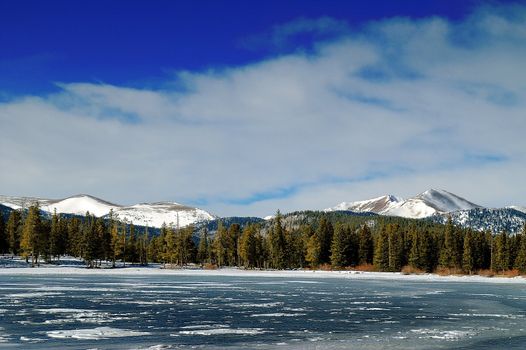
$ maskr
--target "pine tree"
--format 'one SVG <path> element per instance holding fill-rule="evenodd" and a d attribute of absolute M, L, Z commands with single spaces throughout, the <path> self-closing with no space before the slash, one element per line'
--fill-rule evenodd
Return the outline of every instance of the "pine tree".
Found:
<path fill-rule="evenodd" d="M 116 222 L 113 226 L 112 233 L 112 246 L 114 253 L 114 261 L 113 265 L 115 265 L 115 261 L 120 258 L 122 260 L 124 268 L 126 266 L 127 244 L 128 239 L 127 236 L 127 228 L 126 223 L 120 223 Z"/>
<path fill-rule="evenodd" d="M 304 267 L 305 263 L 306 249 L 306 244 L 307 240 L 304 236 L 304 230 L 300 229 L 294 229 L 285 236 L 286 240 L 286 246 L 288 249 L 287 255 L 288 257 L 288 266 L 294 268 L 300 268 Z"/>
<path fill-rule="evenodd" d="M 225 246 L 225 241 L 226 231 L 221 221 L 218 224 L 218 228 L 213 241 L 213 254 L 214 254 L 217 266 L 220 267 L 226 264 L 227 254 Z"/>
<path fill-rule="evenodd" d="M 9 244 L 7 235 L 5 227 L 5 223 L 3 214 L 0 211 L 0 254 L 6 254 L 9 250 Z"/>
<path fill-rule="evenodd" d="M 194 259 L 195 255 L 195 244 L 193 240 L 193 235 L 194 229 L 193 225 L 191 225 L 182 229 L 178 229 L 176 233 L 176 252 L 175 258 L 179 266 L 183 266 L 186 265 Z"/>
<path fill-rule="evenodd" d="M 96 228 L 97 234 L 100 238 L 101 244 L 100 254 L 100 258 L 108 261 L 112 260 L 113 256 L 112 244 L 111 225 L 111 219 L 108 226 L 105 221 L 106 220 L 100 219 L 96 223 Z"/>
<path fill-rule="evenodd" d="M 77 257 L 81 257 L 83 253 L 82 252 L 83 247 L 82 242 L 82 238 L 80 226 L 81 226 L 80 220 L 76 216 L 69 221 L 67 226 L 68 234 L 68 250 L 69 254 Z"/>
<path fill-rule="evenodd" d="M 110 221 L 110 225 L 111 245 L 111 251 L 113 252 L 112 261 L 112 267 L 115 268 L 116 266 L 116 261 L 121 254 L 122 252 L 122 243 L 121 245 L 122 240 L 120 238 L 119 232 L 118 225 L 115 221 L 111 220 Z"/>
<path fill-rule="evenodd" d="M 247 225 L 244 229 L 240 239 L 238 248 L 239 252 L 239 256 L 241 260 L 241 264 L 246 268 L 254 268 L 257 263 L 257 244 L 256 239 L 257 229 L 255 225 Z"/>
<path fill-rule="evenodd" d="M 256 256 L 256 267 L 261 268 L 266 268 L 268 265 L 268 257 L 269 255 L 268 250 L 266 247 L 266 241 L 259 230 L 258 229 L 255 236 Z"/>
<path fill-rule="evenodd" d="M 131 263 L 137 262 L 138 260 L 137 245 L 137 238 L 135 230 L 135 227 L 132 222 L 129 226 L 129 236 L 127 242 L 126 250 L 128 259 L 127 260 Z"/>
<path fill-rule="evenodd" d="M 205 263 L 210 263 L 210 245 L 208 235 L 208 230 L 205 225 L 202 231 L 198 247 L 197 259 L 201 264 L 202 265 Z"/>
<path fill-rule="evenodd" d="M 96 249 L 96 257 L 99 261 L 99 267 L 102 263 L 102 259 L 107 260 L 111 255 L 111 238 L 109 232 L 106 227 L 105 221 L 101 218 L 97 218 L 95 222 L 94 229 L 96 238 L 98 245 Z"/>
<path fill-rule="evenodd" d="M 62 236 L 60 231 L 59 218 L 55 209 L 51 219 L 51 223 L 50 240 L 49 238 L 50 245 L 49 249 L 52 257 L 58 258 L 62 252 L 62 248 L 61 243 Z"/>
<path fill-rule="evenodd" d="M 231 224 L 227 231 L 226 240 L 225 244 L 227 252 L 227 261 L 229 266 L 233 266 L 238 265 L 237 246 L 238 242 L 241 232 L 240 225 L 236 223 Z"/>
<path fill-rule="evenodd" d="M 421 253 L 420 249 L 421 245 L 421 238 L 419 233 L 413 225 L 410 230 L 409 235 L 411 242 L 411 246 L 409 252 L 408 262 L 411 267 L 418 269 L 422 269 Z"/>
<path fill-rule="evenodd" d="M 170 267 L 173 267 L 176 260 L 177 239 L 175 229 L 172 227 L 168 227 L 167 232 L 165 239 L 166 244 L 165 255 L 165 261 L 170 263 Z"/>
<path fill-rule="evenodd" d="M 432 260 L 432 238 L 430 234 L 426 231 L 421 232 L 414 227 L 410 228 L 411 246 L 408 259 L 409 265 L 420 270 L 423 270 L 427 272 L 431 272 L 434 268 Z"/>
<path fill-rule="evenodd" d="M 87 213 L 85 217 L 82 225 L 83 245 L 82 253 L 83 253 L 82 257 L 89 267 L 91 268 L 95 267 L 95 263 L 98 255 L 98 251 L 100 247 L 100 241 L 99 241 L 95 227 L 95 217 L 88 213 Z"/>
<path fill-rule="evenodd" d="M 454 268 L 459 267 L 458 262 L 460 260 L 459 255 L 458 246 L 456 234 L 454 225 L 450 216 L 444 230 L 444 241 L 440 254 L 439 263 L 441 267 L 446 268 Z"/>
<path fill-rule="evenodd" d="M 281 222 L 282 217 L 278 209 L 275 219 L 274 217 L 274 224 L 271 230 L 269 235 L 270 251 L 272 267 L 278 269 L 284 269 L 286 266 L 285 244 L 286 242 L 284 229 Z"/>
<path fill-rule="evenodd" d="M 9 245 L 9 252 L 14 255 L 18 255 L 20 250 L 21 220 L 21 213 L 17 210 L 13 210 L 10 214 L 6 226 L 6 232 Z"/>
<path fill-rule="evenodd" d="M 518 249 L 517 255 L 514 263 L 514 267 L 520 271 L 521 273 L 525 273 L 526 271 L 526 224 L 525 222 L 521 236 L 520 245 Z"/>
<path fill-rule="evenodd" d="M 314 233 L 313 232 L 307 242 L 306 255 L 306 260 L 310 265 L 312 267 L 317 267 L 321 262 L 321 242 L 318 235 Z"/>
<path fill-rule="evenodd" d="M 26 258 L 26 263 L 31 255 L 31 266 L 33 267 L 38 264 L 38 262 L 40 251 L 40 245 L 41 241 L 40 237 L 41 233 L 41 221 L 39 208 L 36 204 L 29 207 L 28 213 L 23 225 L 22 233 L 22 237 L 20 243 L 20 247 L 22 251 L 22 255 Z"/>
<path fill-rule="evenodd" d="M 139 264 L 143 266 L 148 265 L 148 253 L 147 255 L 149 243 L 148 227 L 145 227 L 145 229 L 143 235 L 139 238 L 138 243 L 138 247 L 137 249 L 139 253 Z"/>
<path fill-rule="evenodd" d="M 509 269 L 510 265 L 509 255 L 508 234 L 504 231 L 495 237 L 492 252 L 493 252 L 492 257 L 492 270 L 497 271 L 504 271 Z"/>
<path fill-rule="evenodd" d="M 349 265 L 348 259 L 349 241 L 349 233 L 346 229 L 342 224 L 337 224 L 334 231 L 331 248 L 331 263 L 333 268 L 341 268 Z"/>
<path fill-rule="evenodd" d="M 358 251 L 358 265 L 369 264 L 373 261 L 373 242 L 372 238 L 371 233 L 368 226 L 365 224 L 361 226 L 359 234 Z"/>
<path fill-rule="evenodd" d="M 319 221 L 318 226 L 316 232 L 319 241 L 320 247 L 320 254 L 319 259 L 322 264 L 330 263 L 331 259 L 330 260 L 331 254 L 331 247 L 332 239 L 334 232 L 332 225 L 326 218 L 325 216 L 322 216 Z"/>
<path fill-rule="evenodd" d="M 462 265 L 464 272 L 471 274 L 475 268 L 475 262 L 474 251 L 473 240 L 471 230 L 467 230 L 467 231 L 464 237 L 463 250 L 463 254 Z"/>
<path fill-rule="evenodd" d="M 389 268 L 389 235 L 387 231 L 385 226 L 382 226 L 379 233 L 376 238 L 374 252 L 373 263 L 376 269 L 382 271 L 387 271 Z"/>
<path fill-rule="evenodd" d="M 388 244 L 388 263 L 390 271 L 400 271 L 404 263 L 404 258 L 405 254 L 404 249 L 405 244 L 404 240 L 404 236 L 398 224 L 387 224 Z"/>

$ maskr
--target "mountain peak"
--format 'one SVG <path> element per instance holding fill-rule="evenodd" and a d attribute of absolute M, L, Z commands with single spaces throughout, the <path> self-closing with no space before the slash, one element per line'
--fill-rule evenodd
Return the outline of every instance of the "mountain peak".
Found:
<path fill-rule="evenodd" d="M 436 213 L 446 213 L 461 210 L 479 208 L 479 206 L 445 190 L 432 188 L 406 200 L 394 195 L 386 195 L 367 200 L 352 202 L 344 202 L 332 208 L 326 209 L 327 211 L 342 210 L 349 210 L 359 212 L 371 212 L 383 215 L 399 216 L 410 218 L 421 218 L 428 217 Z"/>
<path fill-rule="evenodd" d="M 448 191 L 440 189 L 430 189 L 414 197 L 415 200 L 420 200 L 426 205 L 432 208 L 438 212 L 450 212 L 460 210 L 465 210 L 470 209 L 479 208 L 482 207 Z"/>

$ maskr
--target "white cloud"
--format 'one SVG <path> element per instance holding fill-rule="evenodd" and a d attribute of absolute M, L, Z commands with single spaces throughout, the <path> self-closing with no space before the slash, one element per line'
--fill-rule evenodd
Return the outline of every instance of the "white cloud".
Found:
<path fill-rule="evenodd" d="M 180 72 L 176 80 L 177 89 L 151 90 L 90 83 L 61 84 L 62 91 L 49 96 L 25 98 L 0 104 L 0 156 L 2 160 L 0 187 L 3 193 L 59 197 L 84 192 L 122 203 L 162 200 L 191 201 L 207 200 L 205 208 L 222 215 L 267 215 L 279 208 L 283 211 L 331 206 L 341 201 L 356 200 L 389 192 L 407 197 L 430 187 L 444 188 L 486 205 L 525 204 L 521 174 L 526 173 L 525 138 L 526 72 L 523 68 L 526 57 L 526 8 L 514 6 L 513 11 L 484 7 L 462 22 L 454 23 L 438 18 L 421 20 L 395 19 L 372 23 L 360 32 L 342 35 L 338 40 L 318 43 L 313 54 L 296 53 L 268 59 L 255 64 L 207 72 Z M 284 193 L 285 198 L 273 198 L 272 193 Z"/>

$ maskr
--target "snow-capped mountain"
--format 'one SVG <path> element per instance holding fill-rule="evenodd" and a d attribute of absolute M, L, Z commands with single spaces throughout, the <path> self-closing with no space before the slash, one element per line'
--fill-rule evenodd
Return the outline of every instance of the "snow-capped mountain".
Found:
<path fill-rule="evenodd" d="M 173 202 L 143 203 L 130 206 L 124 206 L 112 203 L 89 195 L 82 194 L 58 200 L 29 197 L 20 197 L 0 196 L 0 204 L 15 209 L 26 208 L 35 203 L 39 205 L 40 209 L 49 213 L 53 213 L 56 209 L 57 213 L 67 214 L 84 215 L 88 212 L 98 217 L 107 217 L 112 209 L 115 218 L 137 225 L 155 227 L 161 227 L 163 223 L 174 226 L 178 224 L 182 227 L 201 221 L 212 220 L 215 216 L 201 209 L 187 206 Z"/>
<path fill-rule="evenodd" d="M 399 204 L 403 202 L 403 199 L 392 195 L 387 195 L 367 200 L 352 202 L 343 202 L 332 208 L 327 209 L 324 211 L 332 211 L 347 210 L 355 212 L 371 212 L 379 214 L 386 214 L 391 210 L 399 206 Z"/>
<path fill-rule="evenodd" d="M 116 218 L 122 221 L 131 222 L 136 225 L 155 227 L 161 227 L 163 223 L 176 227 L 176 226 L 183 227 L 198 222 L 216 219 L 213 215 L 201 209 L 187 206 L 173 202 L 160 202 L 156 203 L 147 203 L 139 204 L 128 207 L 122 207 L 113 211 Z"/>
<path fill-rule="evenodd" d="M 526 208 L 518 206 L 492 209 L 480 206 L 445 190 L 431 189 L 406 200 L 392 195 L 384 196 L 362 201 L 352 202 L 344 202 L 334 207 L 324 210 L 329 211 L 347 210 L 355 212 L 371 212 L 381 215 L 396 216 L 417 219 L 428 218 L 434 221 L 444 223 L 451 217 L 455 224 L 465 227 L 470 227 L 476 230 L 489 230 L 494 233 L 505 231 L 511 233 L 516 233 L 522 230 L 526 221 Z"/>
<path fill-rule="evenodd" d="M 56 201 L 51 201 L 47 204 L 42 203 L 40 207 L 43 210 L 52 213 L 56 210 L 59 213 L 63 213 L 80 215 L 84 215 L 88 212 L 98 217 L 104 216 L 109 213 L 111 209 L 115 210 L 122 207 L 120 206 L 92 196 L 83 194 Z"/>
<path fill-rule="evenodd" d="M 326 209 L 326 211 L 344 210 L 348 210 L 356 212 L 371 212 L 383 215 L 399 216 L 409 218 L 424 218 L 437 214 L 448 213 L 460 210 L 467 210 L 481 207 L 445 190 L 439 190 L 431 189 L 407 200 L 391 195 L 374 198 L 369 200 L 353 202 L 348 203 L 344 202 L 334 207 Z"/>

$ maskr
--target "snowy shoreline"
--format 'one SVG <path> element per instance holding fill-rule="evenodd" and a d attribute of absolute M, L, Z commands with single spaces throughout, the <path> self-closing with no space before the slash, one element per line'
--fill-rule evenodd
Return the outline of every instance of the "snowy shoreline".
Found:
<path fill-rule="evenodd" d="M 160 276 L 164 275 L 175 276 L 210 276 L 253 277 L 294 278 L 317 278 L 321 279 L 334 278 L 341 278 L 355 280 L 363 279 L 372 280 L 390 280 L 424 282 L 466 282 L 489 283 L 505 283 L 522 284 L 526 283 L 526 277 L 488 277 L 476 275 L 454 275 L 442 276 L 435 274 L 405 274 L 398 272 L 379 272 L 343 271 L 301 270 L 247 270 L 235 268 L 226 268 L 211 270 L 193 268 L 181 269 L 164 269 L 157 265 L 148 267 L 130 267 L 110 269 L 90 269 L 83 267 L 66 266 L 29 268 L 25 267 L 16 267 L 0 268 L 0 276 L 9 275 L 93 275 L 109 276 L 114 275 Z"/>

